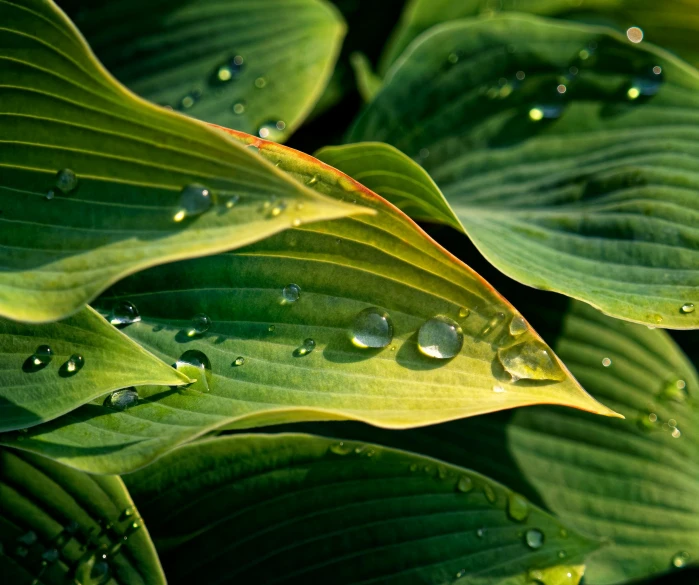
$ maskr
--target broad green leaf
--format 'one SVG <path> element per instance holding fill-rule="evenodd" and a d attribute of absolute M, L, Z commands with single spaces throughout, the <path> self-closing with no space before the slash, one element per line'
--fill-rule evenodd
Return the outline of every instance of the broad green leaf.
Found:
<path fill-rule="evenodd" d="M 120 282 L 97 302 L 105 312 L 126 299 L 138 307 L 142 320 L 124 329 L 125 333 L 168 363 L 174 363 L 189 351 L 203 352 L 212 366 L 208 378 L 187 367 L 184 373 L 200 382 L 187 391 L 141 390 L 144 401 L 123 413 L 112 413 L 95 403 L 33 430 L 21 446 L 85 470 L 101 473 L 121 473 L 141 466 L 176 445 L 221 427 L 246 428 L 292 421 L 353 419 L 391 428 L 417 426 L 529 404 L 556 403 L 608 415 L 616 414 L 590 398 L 516 311 L 481 278 L 430 239 L 401 212 L 358 183 L 309 156 L 275 144 L 256 140 L 261 153 L 297 178 L 329 196 L 355 201 L 377 213 L 292 229 L 238 252 L 157 267 Z M 463 347 L 452 360 L 426 356 L 418 347 L 418 330 L 437 315 L 449 321 L 436 323 L 441 334 L 422 344 L 427 352 L 448 351 L 462 330 Z M 378 333 L 355 324 L 363 311 L 375 309 Z M 202 312 L 212 321 L 208 329 L 197 334 L 190 320 Z M 388 314 L 393 330 L 392 339 L 381 332 L 382 314 Z M 385 346 L 373 349 L 358 347 L 363 341 Z M 8 434 L 0 439 L 16 445 L 16 435 Z M 504 366 L 523 379 L 515 382 Z M 294 218 L 295 207 L 286 211 Z"/>
<path fill-rule="evenodd" d="M 0 449 L 0 574 L 7 585 L 24 584 L 63 585 L 70 582 L 85 585 L 165 585 L 165 578 L 149 535 L 122 481 L 117 477 L 92 476 L 63 466 L 44 458 L 10 449 Z"/>
<path fill-rule="evenodd" d="M 596 417 L 568 409 L 536 406 L 397 434 L 347 426 L 331 429 L 332 435 L 380 442 L 429 454 L 477 470 L 512 487 L 582 532 L 611 540 L 611 545 L 588 557 L 585 581 L 588 585 L 607 585 L 628 582 L 671 571 L 684 565 L 699 564 L 699 485 L 697 448 L 699 379 L 693 366 L 665 332 L 608 318 L 588 306 L 574 301 L 564 316 L 560 332 L 540 330 L 580 381 L 593 395 L 627 416 L 627 420 Z M 538 309 L 543 319 L 554 325 L 562 316 Z"/>
<path fill-rule="evenodd" d="M 55 418 L 101 396 L 124 387 L 148 384 L 167 386 L 176 386 L 192 382 L 188 377 L 162 362 L 108 323 L 98 314 L 88 307 L 67 319 L 49 324 L 31 325 L 0 319 L 0 431 L 23 429 Z"/>
<path fill-rule="evenodd" d="M 335 441 L 309 435 L 286 434 L 278 435 L 246 435 L 203 441 L 184 447 L 125 479 L 152 531 L 171 584 L 190 583 L 205 574 L 210 583 L 330 583 L 341 585 L 365 583 L 398 584 L 467 583 L 471 585 L 515 584 L 536 579 L 551 585 L 577 585 L 583 572 L 584 555 L 600 547 L 600 543 L 577 534 L 518 495 L 480 475 L 424 457 L 367 444 Z"/>
<path fill-rule="evenodd" d="M 360 52 L 355 52 L 350 55 L 350 62 L 352 66 L 357 84 L 357 88 L 362 98 L 366 102 L 370 102 L 381 87 L 382 81 L 372 70 L 372 66 L 366 55 Z"/>
<path fill-rule="evenodd" d="M 693 165 L 699 137 L 699 73 L 662 51 L 632 45 L 626 38 L 605 29 L 521 16 L 445 23 L 414 45 L 392 69 L 386 84 L 349 133 L 349 141 L 378 140 L 388 142 L 419 161 L 441 189 L 468 234 L 484 256 L 507 275 L 530 286 L 557 291 L 586 302 L 617 318 L 670 328 L 686 329 L 699 327 L 699 235 L 699 180 Z"/>
<path fill-rule="evenodd" d="M 106 68 L 135 93 L 157 104 L 166 105 L 202 120 L 257 134 L 261 129 L 273 132 L 274 140 L 284 140 L 300 125 L 323 91 L 333 70 L 345 32 L 344 20 L 329 2 L 318 0 L 151 0 L 146 10 L 141 0 L 95 0 L 91 2 L 59 0 L 59 5 L 64 6 Z M 280 130 L 274 127 L 279 121 L 285 126 Z"/>
<path fill-rule="evenodd" d="M 271 217 L 260 207 L 272 197 L 284 199 L 289 205 L 304 204 L 297 216 L 304 221 L 335 218 L 353 210 L 304 188 L 213 129 L 139 100 L 114 81 L 96 61 L 70 22 L 47 0 L 0 0 L 0 248 L 0 315 L 21 321 L 45 322 L 71 315 L 112 283 L 127 274 L 163 262 L 212 253 L 244 245 L 291 226 L 288 214 Z M 191 184 L 210 189 L 211 210 L 180 222 L 181 190 Z M 57 173 L 68 168 L 78 177 L 75 189 L 70 172 Z"/>
<path fill-rule="evenodd" d="M 392 64 L 415 38 L 433 26 L 456 19 L 475 17 L 491 17 L 502 12 L 519 12 L 612 26 L 623 32 L 633 27 L 642 29 L 643 40 L 669 49 L 696 66 L 699 62 L 699 51 L 695 40 L 699 31 L 699 10 L 693 0 L 598 0 L 496 0 L 411 0 L 405 9 L 400 22 L 393 34 L 382 57 L 381 63 L 383 73 Z"/>

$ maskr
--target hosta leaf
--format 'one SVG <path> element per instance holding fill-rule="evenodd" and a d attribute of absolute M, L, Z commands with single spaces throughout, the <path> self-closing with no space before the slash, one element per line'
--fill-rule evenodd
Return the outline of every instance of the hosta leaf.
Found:
<path fill-rule="evenodd" d="M 476 274 L 437 245 L 398 210 L 356 182 L 311 157 L 272 143 L 256 141 L 260 151 L 296 178 L 333 197 L 348 199 L 375 210 L 377 214 L 298 227 L 239 251 L 160 267 L 123 280 L 98 301 L 105 313 L 115 304 L 127 300 L 138 307 L 142 320 L 123 330 L 133 339 L 171 364 L 190 351 L 202 352 L 212 365 L 208 378 L 187 367 L 183 372 L 200 382 L 187 392 L 142 391 L 148 398 L 127 412 L 110 414 L 101 406 L 91 405 L 34 430 L 21 446 L 81 468 L 102 473 L 119 473 L 140 466 L 175 445 L 222 426 L 244 428 L 293 421 L 350 418 L 388 427 L 405 428 L 534 403 L 556 403 L 610 415 L 615 414 L 585 393 L 517 312 Z M 422 341 L 425 352 L 457 353 L 453 359 L 430 358 L 418 349 L 418 332 L 426 322 Z M 211 321 L 209 328 L 198 333 L 189 319 L 203 312 Z M 386 312 L 392 324 L 393 337 L 387 334 Z M 6 435 L 2 439 L 16 445 L 16 436 Z M 463 336 L 463 348 L 458 352 L 459 328 Z M 515 382 L 505 368 L 524 379 Z M 363 314 L 365 324 L 354 327 Z M 359 344 L 384 347 L 359 348 Z M 294 218 L 295 207 L 286 211 Z"/>
<path fill-rule="evenodd" d="M 695 65 L 699 65 L 699 54 L 696 43 L 696 36 L 699 31 L 699 12 L 693 2 L 685 0 L 667 0 L 660 2 L 653 0 L 588 0 L 584 1 L 558 0 L 499 0 L 495 2 L 488 0 L 411 0 L 407 6 L 382 58 L 383 72 L 396 60 L 412 40 L 431 27 L 450 20 L 473 17 L 489 17 L 501 12 L 512 11 L 613 26 L 624 32 L 632 27 L 642 28 L 643 40 L 668 48 Z"/>
<path fill-rule="evenodd" d="M 577 585 L 583 570 L 584 555 L 601 545 L 573 532 L 514 493 L 480 475 L 424 457 L 367 444 L 333 441 L 309 435 L 284 434 L 229 437 L 194 443 L 125 478 L 148 523 L 171 583 L 188 583 L 204 574 L 215 583 L 334 583 L 341 585 L 365 583 L 399 584 L 466 583 L 474 585 L 512 584 L 537 579 L 544 583 Z"/>
<path fill-rule="evenodd" d="M 108 583 L 112 585 L 165 585 L 165 578 L 149 535 L 122 481 L 116 477 L 91 476 L 71 469 L 44 458 L 10 449 L 0 449 L 0 575 L 6 584 L 39 583 L 46 585 L 62 585 L 68 582 L 93 585 Z"/>
<path fill-rule="evenodd" d="M 583 303 L 573 302 L 564 317 L 562 330 L 549 336 L 545 328 L 541 331 L 586 389 L 628 417 L 623 421 L 590 416 L 569 409 L 534 407 L 399 433 L 347 427 L 332 429 L 332 434 L 382 442 L 427 453 L 478 470 L 519 491 L 584 533 L 610 539 L 612 544 L 589 557 L 585 582 L 591 585 L 606 585 L 633 581 L 699 562 L 699 485 L 697 447 L 699 378 L 694 368 L 666 333 L 608 318 Z M 561 317 L 543 311 L 542 318 L 555 324 Z M 474 448 L 474 437 L 482 448 Z"/>
<path fill-rule="evenodd" d="M 699 73 L 665 53 L 633 45 L 626 38 L 605 29 L 520 16 L 453 22 L 434 29 L 397 62 L 382 90 L 354 126 L 349 141 L 382 140 L 420 161 L 441 189 L 472 240 L 487 259 L 513 279 L 535 287 L 554 290 L 585 301 L 613 316 L 674 329 L 699 327 L 699 268 L 699 182 L 694 172 L 699 114 Z"/>
<path fill-rule="evenodd" d="M 57 417 L 109 392 L 130 386 L 148 384 L 174 386 L 192 382 L 187 376 L 163 363 L 108 323 L 92 309 L 86 308 L 63 321 L 39 325 L 29 325 L 0 319 L 0 431 L 23 429 Z"/>
<path fill-rule="evenodd" d="M 70 315 L 121 276 L 155 264 L 235 248 L 291 226 L 287 214 L 270 217 L 260 207 L 273 196 L 304 205 L 298 216 L 305 221 L 334 218 L 353 210 L 313 193 L 212 129 L 139 100 L 114 81 L 95 60 L 71 23 L 47 0 L 0 0 L 0 248 L 0 315 L 23 321 L 44 322 Z M 211 211 L 176 222 L 183 205 L 196 212 L 192 204 L 213 199 Z M 184 204 L 180 193 L 188 184 L 195 201 Z M 210 190 L 209 198 L 199 196 L 203 185 Z"/>
<path fill-rule="evenodd" d="M 320 0 L 175 0 L 157 0 L 149 2 L 147 11 L 140 0 L 99 0 L 91 2 L 59 0 L 73 18 L 101 61 L 119 80 L 136 93 L 155 103 L 167 105 L 200 119 L 256 134 L 260 129 L 281 121 L 285 126 L 281 129 L 273 128 L 275 139 L 283 140 L 302 122 L 322 92 L 332 72 L 345 32 L 343 19 L 330 3 Z"/>

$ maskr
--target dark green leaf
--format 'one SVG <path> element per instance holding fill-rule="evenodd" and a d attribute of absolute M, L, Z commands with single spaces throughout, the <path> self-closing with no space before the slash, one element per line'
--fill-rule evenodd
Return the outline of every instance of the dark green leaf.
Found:
<path fill-rule="evenodd" d="M 284 434 L 240 436 L 210 440 L 189 445 L 158 461 L 144 471 L 124 477 L 154 535 L 171 584 L 189 583 L 206 575 L 206 582 L 287 584 L 328 583 L 344 585 L 364 583 L 399 584 L 467 583 L 471 585 L 514 584 L 536 579 L 549 584 L 578 584 L 585 556 L 600 544 L 577 534 L 514 493 L 480 475 L 424 457 L 367 444 L 335 441 L 307 435 Z M 534 543 L 544 540 L 539 548 L 528 547 L 527 541 Z"/>

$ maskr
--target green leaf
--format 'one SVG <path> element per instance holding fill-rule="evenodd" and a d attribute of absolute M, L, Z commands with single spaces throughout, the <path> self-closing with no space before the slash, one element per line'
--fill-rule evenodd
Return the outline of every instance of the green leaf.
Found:
<path fill-rule="evenodd" d="M 382 81 L 372 70 L 372 66 L 366 55 L 360 52 L 355 52 L 350 55 L 350 62 L 353 69 L 356 80 L 358 90 L 362 98 L 366 102 L 370 102 L 381 87 Z"/>
<path fill-rule="evenodd" d="M 1 449 L 0 455 L 0 572 L 6 584 L 39 583 L 46 585 L 62 585 L 69 582 L 90 585 L 109 582 L 114 585 L 165 585 L 165 578 L 149 535 L 122 481 L 117 477 L 92 476 L 73 470 L 44 458 L 10 449 Z"/>
<path fill-rule="evenodd" d="M 192 382 L 188 377 L 163 363 L 108 323 L 89 307 L 64 320 L 50 324 L 30 325 L 0 319 L 0 431 L 22 429 L 53 419 L 105 394 L 124 387 L 148 384 L 167 386 L 183 385 Z"/>
<path fill-rule="evenodd" d="M 333 70 L 345 32 L 344 20 L 331 4 L 321 0 L 236 0 L 157 0 L 149 2 L 147 11 L 140 0 L 78 2 L 58 0 L 60 5 L 64 5 L 106 68 L 135 93 L 157 104 L 167 105 L 202 120 L 255 134 L 267 124 L 282 121 L 285 126 L 281 131 L 274 129 L 275 140 L 285 140 L 303 121 L 323 91 Z"/>
<path fill-rule="evenodd" d="M 334 441 L 308 435 L 286 434 L 237 436 L 197 442 L 159 460 L 147 469 L 124 478 L 144 513 L 171 583 L 190 583 L 203 575 L 215 583 L 334 583 L 340 585 L 372 582 L 385 584 L 460 583 L 483 585 L 522 583 L 528 578 L 551 584 L 577 584 L 584 569 L 584 556 L 601 545 L 572 531 L 513 492 L 477 474 L 424 457 L 367 444 Z M 526 544 L 543 535 L 543 545 L 533 549 Z"/>
<path fill-rule="evenodd" d="M 141 466 L 174 446 L 221 427 L 246 428 L 292 421 L 353 419 L 393 428 L 417 426 L 535 403 L 562 404 L 608 415 L 616 414 L 590 398 L 515 310 L 475 273 L 437 245 L 398 210 L 355 181 L 309 156 L 275 144 L 256 140 L 261 152 L 299 180 L 332 197 L 353 200 L 377 213 L 292 229 L 241 251 L 158 267 L 120 282 L 98 304 L 106 313 L 114 303 L 127 300 L 137 306 L 143 320 L 124 329 L 128 336 L 171 364 L 190 351 L 202 352 L 212 365 L 208 377 L 189 367 L 183 371 L 200 382 L 188 391 L 144 389 L 141 404 L 123 413 L 113 413 L 93 403 L 24 435 L 22 447 L 96 473 L 122 473 Z M 422 354 L 417 345 L 418 329 L 435 316 L 447 317 L 452 325 L 443 324 L 444 348 L 459 328 L 463 331 L 463 349 L 452 359 L 439 359 Z M 380 338 L 386 347 L 360 348 L 350 339 L 356 318 L 370 308 L 389 315 L 393 329 L 393 340 Z M 208 330 L 196 335 L 189 319 L 202 312 L 212 321 Z M 301 289 L 297 301 L 286 300 L 282 289 L 293 284 Z M 17 437 L 8 433 L 0 439 L 14 445 Z M 515 383 L 504 365 L 523 379 Z"/>
<path fill-rule="evenodd" d="M 699 181 L 693 169 L 699 116 L 699 73 L 662 51 L 635 46 L 620 35 L 606 29 L 519 16 L 446 23 L 421 39 L 393 68 L 385 85 L 351 131 L 349 141 L 379 140 L 390 143 L 420 162 L 443 192 L 471 239 L 487 259 L 507 275 L 530 286 L 557 291 L 589 303 L 612 316 L 662 327 L 686 329 L 699 327 L 699 268 Z"/>
<path fill-rule="evenodd" d="M 596 397 L 627 416 L 627 421 L 591 416 L 570 409 L 533 407 L 399 433 L 347 427 L 328 429 L 335 436 L 352 437 L 420 451 L 479 471 L 513 488 L 584 533 L 611 540 L 611 545 L 588 557 L 585 582 L 590 585 L 606 585 L 629 582 L 674 570 L 676 565 L 696 565 L 699 558 L 699 485 L 697 448 L 699 379 L 693 366 L 665 332 L 612 319 L 579 302 L 572 302 L 564 316 L 539 308 L 540 318 L 553 325 L 563 319 L 561 331 L 541 331 L 583 385 Z"/>
<path fill-rule="evenodd" d="M 398 26 L 393 33 L 381 60 L 382 72 L 386 71 L 414 39 L 433 26 L 452 20 L 474 17 L 490 17 L 500 12 L 512 11 L 612 26 L 624 32 L 631 27 L 640 27 L 643 32 L 643 40 L 668 48 L 694 65 L 699 65 L 699 53 L 696 42 L 699 25 L 695 7 L 684 0 L 667 0 L 660 2 L 653 0 L 596 0 L 592 1 L 550 0 L 472 0 L 411 0 L 405 10 Z"/>
<path fill-rule="evenodd" d="M 70 22 L 47 0 L 0 1 L 0 235 L 0 315 L 28 322 L 45 322 L 71 315 L 113 282 L 130 273 L 163 262 L 212 253 L 244 245 L 291 226 L 287 213 L 271 218 L 260 207 L 273 196 L 304 207 L 297 215 L 304 221 L 335 218 L 353 211 L 349 207 L 322 197 L 301 186 L 215 130 L 137 99 L 114 81 L 96 61 Z M 194 183 L 208 187 L 213 204 L 210 212 L 178 222 L 173 219 L 181 208 L 181 189 Z M 70 173 L 56 174 L 66 168 L 77 174 L 77 187 L 73 189 Z"/>

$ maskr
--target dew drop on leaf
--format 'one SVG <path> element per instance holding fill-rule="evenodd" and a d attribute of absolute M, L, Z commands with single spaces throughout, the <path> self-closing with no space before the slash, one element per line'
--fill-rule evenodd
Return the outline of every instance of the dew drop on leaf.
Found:
<path fill-rule="evenodd" d="M 242 102 L 237 102 L 233 104 L 232 109 L 235 114 L 240 115 L 244 113 L 246 108 L 245 104 Z"/>
<path fill-rule="evenodd" d="M 261 89 L 267 86 L 267 82 L 266 78 L 262 77 L 258 77 L 257 79 L 256 77 L 254 84 L 256 88 Z"/>
<path fill-rule="evenodd" d="M 138 404 L 139 398 L 138 392 L 133 387 L 116 391 L 107 396 L 104 402 L 104 406 L 110 408 L 121 411 L 125 410 Z"/>
<path fill-rule="evenodd" d="M 31 358 L 32 365 L 36 368 L 44 367 L 50 363 L 52 359 L 53 355 L 53 351 L 49 345 L 41 345 L 37 347 L 37 348 Z"/>
<path fill-rule="evenodd" d="M 460 326 L 455 322 L 447 317 L 437 316 L 426 321 L 420 328 L 418 332 L 418 349 L 426 356 L 439 359 L 447 359 L 452 358 L 458 354 L 462 348 L 464 340 L 463 332 Z"/>
<path fill-rule="evenodd" d="M 109 316 L 109 320 L 112 325 L 119 326 L 124 326 L 141 321 L 141 318 L 137 308 L 134 304 L 129 301 L 118 301 L 113 305 Z"/>
<path fill-rule="evenodd" d="M 552 380 L 565 380 L 565 374 L 556 361 L 551 357 L 549 349 L 541 342 L 537 340 L 527 340 L 527 341 L 505 348 L 498 349 L 498 357 L 505 370 L 517 379 Z"/>
<path fill-rule="evenodd" d="M 674 567 L 679 568 L 684 567 L 687 563 L 690 557 L 686 551 L 682 551 L 674 555 L 671 562 Z"/>
<path fill-rule="evenodd" d="M 198 350 L 188 350 L 182 354 L 175 364 L 175 368 L 191 379 L 196 380 L 187 388 L 202 392 L 209 392 L 213 386 L 213 375 L 210 360 L 204 353 Z"/>
<path fill-rule="evenodd" d="M 344 442 L 341 442 L 331 445 L 330 450 L 332 453 L 343 456 L 351 453 L 353 450 L 352 446 L 349 445 Z"/>
<path fill-rule="evenodd" d="M 302 357 L 307 355 L 311 353 L 315 349 L 316 343 L 312 338 L 308 338 L 304 340 L 303 344 L 294 351 L 293 355 L 296 357 Z"/>
<path fill-rule="evenodd" d="M 544 543 L 544 533 L 537 529 L 530 529 L 526 531 L 524 536 L 525 542 L 528 547 L 535 550 L 541 548 Z"/>
<path fill-rule="evenodd" d="M 198 184 L 191 184 L 186 186 L 181 190 L 179 206 L 178 210 L 174 217 L 175 222 L 179 222 L 186 218 L 192 217 L 200 215 L 210 209 L 212 204 L 211 194 L 208 188 Z"/>
<path fill-rule="evenodd" d="M 466 318 L 469 316 L 470 312 L 469 308 L 464 307 L 460 307 L 458 313 L 459 318 Z"/>
<path fill-rule="evenodd" d="M 472 490 L 474 485 L 472 479 L 468 476 L 464 475 L 459 478 L 457 485 L 457 489 L 459 492 L 466 493 Z"/>
<path fill-rule="evenodd" d="M 356 347 L 363 348 L 383 348 L 389 345 L 393 338 L 393 325 L 388 313 L 377 308 L 372 307 L 360 311 L 353 321 L 351 332 L 351 341 Z"/>
<path fill-rule="evenodd" d="M 512 318 L 510 324 L 509 331 L 512 336 L 517 337 L 521 335 L 527 331 L 528 327 L 524 319 L 521 316 L 517 315 Z"/>
<path fill-rule="evenodd" d="M 287 206 L 286 202 L 280 201 L 271 206 L 268 213 L 268 217 L 271 218 L 278 217 L 282 212 L 286 210 Z"/>
<path fill-rule="evenodd" d="M 258 130 L 258 134 L 261 138 L 274 141 L 279 141 L 283 139 L 286 126 L 285 122 L 281 120 L 274 120 L 263 123 Z"/>
<path fill-rule="evenodd" d="M 476 533 L 479 539 L 484 537 L 486 533 L 486 529 L 482 527 L 478 529 L 477 529 Z"/>
<path fill-rule="evenodd" d="M 75 374 L 83 368 L 85 361 L 82 355 L 76 353 L 71 356 L 67 362 L 63 366 L 64 371 L 69 375 Z"/>
<path fill-rule="evenodd" d="M 681 308 L 681 312 L 685 314 L 693 313 L 695 311 L 695 307 L 693 303 L 685 303 Z"/>
<path fill-rule="evenodd" d="M 487 484 L 485 484 L 483 488 L 483 492 L 486 498 L 489 503 L 493 504 L 495 503 L 497 498 L 494 490 L 491 485 Z"/>
<path fill-rule="evenodd" d="M 286 303 L 293 303 L 299 300 L 301 292 L 300 287 L 296 284 L 291 283 L 287 285 L 283 288 L 282 293 L 283 298 Z"/>
<path fill-rule="evenodd" d="M 74 171 L 66 168 L 58 171 L 55 178 L 54 187 L 64 194 L 69 194 L 78 186 L 78 178 Z"/>
<path fill-rule="evenodd" d="M 201 313 L 196 315 L 192 318 L 190 327 L 187 330 L 187 337 L 193 337 L 203 335 L 208 331 L 212 323 L 211 319 L 205 314 Z"/>
<path fill-rule="evenodd" d="M 235 367 L 239 367 L 245 364 L 245 358 L 241 356 L 239 356 L 234 360 L 233 364 Z"/>
<path fill-rule="evenodd" d="M 507 513 L 510 518 L 518 522 L 522 522 L 526 520 L 529 515 L 530 507 L 528 500 L 522 495 L 513 492 L 508 495 Z"/>
<path fill-rule="evenodd" d="M 239 55 L 235 55 L 216 67 L 212 76 L 211 81 L 213 85 L 219 85 L 228 83 L 238 77 L 243 69 L 244 61 L 243 57 Z"/>
<path fill-rule="evenodd" d="M 534 107 L 529 110 L 529 119 L 536 122 L 546 119 L 551 120 L 560 118 L 564 110 L 564 104 L 551 104 L 549 105 L 541 105 Z"/>

